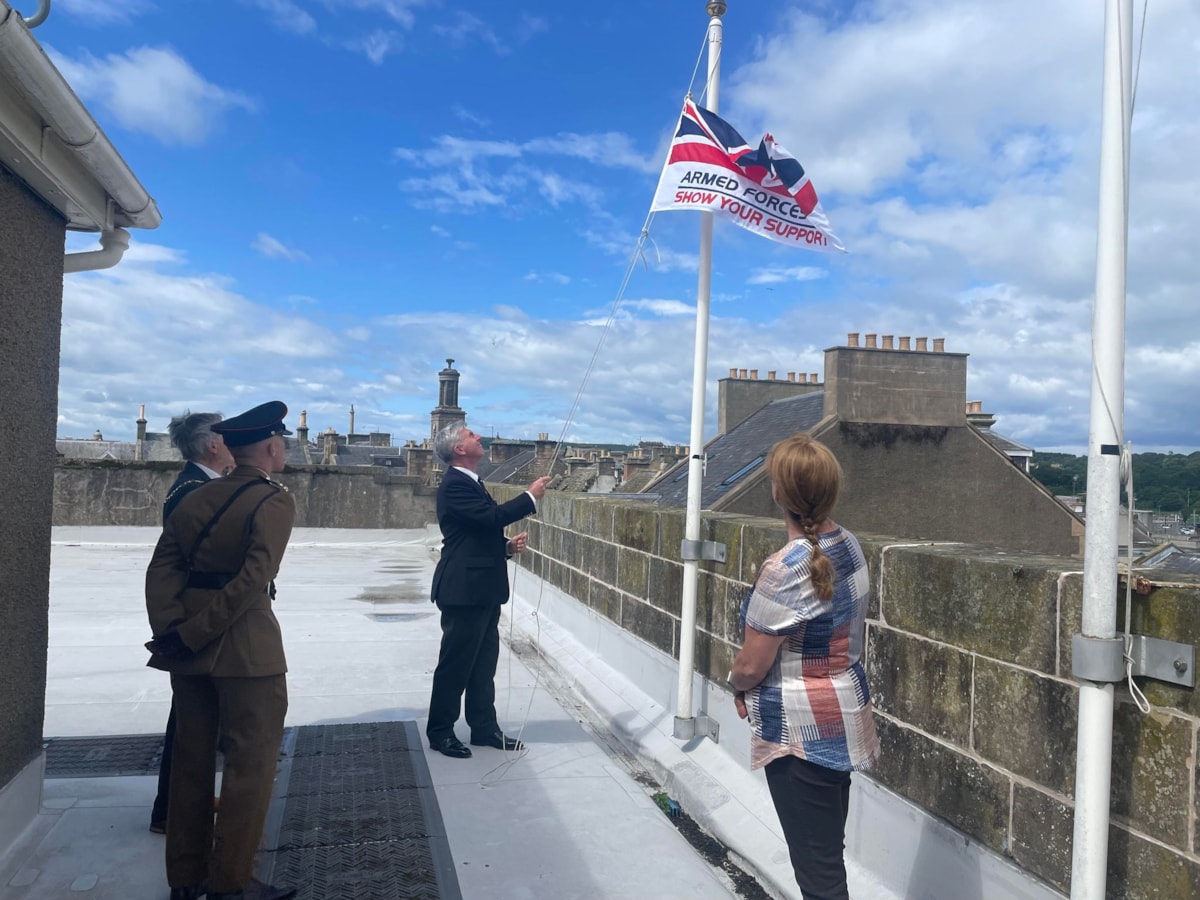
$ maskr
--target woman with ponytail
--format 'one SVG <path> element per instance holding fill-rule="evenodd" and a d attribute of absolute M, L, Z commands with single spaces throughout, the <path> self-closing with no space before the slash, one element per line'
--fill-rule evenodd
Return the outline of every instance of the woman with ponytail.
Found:
<path fill-rule="evenodd" d="M 762 563 L 756 582 L 740 607 L 744 641 L 729 677 L 739 715 L 748 719 L 752 729 L 751 767 L 765 767 L 768 785 L 787 842 L 796 879 L 805 900 L 848 900 L 844 844 L 851 772 L 871 768 L 879 752 L 862 657 L 868 588 L 867 565 L 856 537 L 830 519 L 839 491 L 842 470 L 829 448 L 802 433 L 775 444 L 766 460 L 773 498 L 783 511 L 789 543 Z"/>

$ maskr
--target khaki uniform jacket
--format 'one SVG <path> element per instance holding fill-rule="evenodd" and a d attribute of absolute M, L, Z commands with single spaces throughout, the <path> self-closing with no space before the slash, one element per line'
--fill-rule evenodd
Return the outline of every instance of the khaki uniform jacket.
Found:
<path fill-rule="evenodd" d="M 269 588 L 279 569 L 294 522 L 296 503 L 285 487 L 267 478 L 259 468 L 239 466 L 229 475 L 196 488 L 183 499 L 167 521 L 148 568 L 146 578 L 146 601 L 151 630 L 158 637 L 173 626 L 195 657 L 171 662 L 154 655 L 148 665 L 178 674 L 253 677 L 282 674 L 287 671 L 280 626 L 274 614 Z M 192 581 L 209 580 L 208 587 L 189 587 L 188 556 L 199 534 L 231 495 L 248 483 L 254 483 L 236 498 L 197 548 L 192 569 Z M 229 582 L 218 588 L 211 583 L 214 576 Z"/>

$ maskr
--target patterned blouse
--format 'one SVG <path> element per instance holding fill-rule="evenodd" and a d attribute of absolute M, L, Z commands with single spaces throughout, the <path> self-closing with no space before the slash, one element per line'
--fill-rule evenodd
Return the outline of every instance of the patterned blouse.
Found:
<path fill-rule="evenodd" d="M 759 685 L 745 693 L 752 730 L 751 768 L 759 768 L 784 755 L 794 755 L 831 769 L 849 771 L 871 768 L 879 752 L 868 685 L 861 662 L 869 579 L 864 555 L 855 536 L 840 527 L 819 537 L 820 548 L 834 565 L 834 593 L 828 602 L 817 597 L 810 576 L 811 543 L 805 537 L 794 539 L 764 562 L 754 586 L 741 604 L 741 623 L 767 635 L 788 636 L 768 674 Z"/>

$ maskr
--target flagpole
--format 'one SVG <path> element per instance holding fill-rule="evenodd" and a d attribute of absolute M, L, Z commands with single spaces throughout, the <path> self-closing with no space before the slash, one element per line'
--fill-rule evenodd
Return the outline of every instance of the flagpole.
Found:
<path fill-rule="evenodd" d="M 679 647 L 679 673 L 676 715 L 673 732 L 676 738 L 688 740 L 696 736 L 696 721 L 693 715 L 693 677 L 699 560 L 700 524 L 704 461 L 705 397 L 710 306 L 713 212 L 703 211 L 701 218 L 690 440 L 684 550 Z M 726 0 L 710 0 L 705 4 L 709 17 L 708 38 L 706 108 L 718 114 L 720 56 L 723 34 L 722 18 L 727 8 Z"/>
<path fill-rule="evenodd" d="M 1071 888 L 1071 900 L 1102 900 L 1106 893 L 1115 681 L 1123 680 L 1123 640 L 1116 635 L 1117 570 L 1120 491 L 1120 448 L 1123 437 L 1124 373 L 1129 154 L 1131 101 L 1132 0 L 1106 0 L 1105 9 L 1103 84 L 1096 282 L 1092 327 L 1092 365 L 1087 504 L 1081 629 L 1072 642 L 1072 673 L 1079 681 L 1075 807 Z"/>

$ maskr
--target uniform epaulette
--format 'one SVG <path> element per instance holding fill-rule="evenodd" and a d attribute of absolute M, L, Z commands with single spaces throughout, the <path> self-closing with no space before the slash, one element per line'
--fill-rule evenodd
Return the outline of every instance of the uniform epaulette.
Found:
<path fill-rule="evenodd" d="M 268 477 L 266 477 L 263 479 L 273 486 L 278 488 L 284 492 L 290 492 L 287 486 L 275 480 Z"/>

